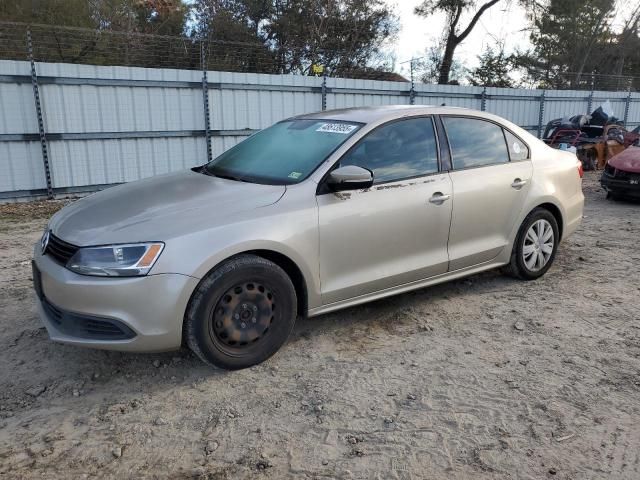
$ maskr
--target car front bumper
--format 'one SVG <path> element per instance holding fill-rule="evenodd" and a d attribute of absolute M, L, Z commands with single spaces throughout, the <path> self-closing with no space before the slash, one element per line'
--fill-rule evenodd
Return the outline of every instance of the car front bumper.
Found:
<path fill-rule="evenodd" d="M 34 251 L 34 286 L 38 294 L 37 305 L 39 315 L 48 331 L 50 338 L 54 341 L 95 348 L 125 351 L 150 352 L 173 350 L 180 347 L 182 338 L 182 323 L 189 299 L 199 280 L 193 277 L 179 274 L 163 274 L 123 278 L 85 276 L 74 273 L 40 252 L 37 244 Z"/>
<path fill-rule="evenodd" d="M 601 177 L 600 183 L 605 190 L 615 195 L 640 198 L 640 174 L 629 174 L 624 178 L 617 178 L 610 175 L 605 170 Z"/>

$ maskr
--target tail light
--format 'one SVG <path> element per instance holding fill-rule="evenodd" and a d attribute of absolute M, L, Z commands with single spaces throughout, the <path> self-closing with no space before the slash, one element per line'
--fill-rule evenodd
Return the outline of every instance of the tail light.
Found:
<path fill-rule="evenodd" d="M 583 166 L 581 161 L 578 165 L 578 173 L 580 178 L 582 179 L 584 175 L 584 171 Z"/>

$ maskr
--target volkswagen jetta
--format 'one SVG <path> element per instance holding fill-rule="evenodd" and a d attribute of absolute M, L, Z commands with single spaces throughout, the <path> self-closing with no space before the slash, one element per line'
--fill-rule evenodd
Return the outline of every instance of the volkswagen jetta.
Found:
<path fill-rule="evenodd" d="M 552 149 L 513 123 L 484 112 L 448 107 L 390 106 L 329 111 L 290 118 L 258 132 L 203 166 L 106 189 L 67 206 L 52 217 L 34 253 L 34 281 L 40 315 L 53 340 L 84 346 L 131 351 L 164 351 L 187 345 L 204 361 L 229 370 L 247 367 L 266 360 L 285 343 L 298 316 L 313 316 L 502 266 L 518 278 L 531 281 L 546 273 L 552 264 L 560 242 L 580 225 L 583 207 L 580 163 L 573 154 Z"/>

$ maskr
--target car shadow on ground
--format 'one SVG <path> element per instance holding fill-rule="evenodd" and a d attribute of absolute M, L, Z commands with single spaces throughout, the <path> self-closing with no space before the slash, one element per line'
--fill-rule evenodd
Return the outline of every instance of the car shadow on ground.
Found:
<path fill-rule="evenodd" d="M 626 196 L 628 197 L 619 197 L 608 199 L 606 199 L 610 201 L 614 204 L 629 205 L 636 205 L 634 206 L 640 205 L 640 198 L 630 197 Z M 639 196 L 640 194 L 640 187 L 639 189 Z"/>
<path fill-rule="evenodd" d="M 44 326 L 30 330 L 25 330 L 7 346 L 3 354 L 5 364 L 16 369 L 17 374 L 13 383 L 14 387 L 22 386 L 25 390 L 36 385 L 54 384 L 72 394 L 84 394 L 89 385 L 94 392 L 104 389 L 108 393 L 110 379 L 126 379 L 134 390 L 136 383 L 143 384 L 158 379 L 167 379 L 178 384 L 205 378 L 223 381 L 233 372 L 224 371 L 205 364 L 187 348 L 163 353 L 133 353 L 91 349 L 51 342 Z M 316 335 L 339 339 L 352 327 L 364 327 L 389 328 L 395 313 L 419 308 L 428 310 L 430 302 L 456 297 L 462 300 L 466 294 L 486 294 L 499 291 L 514 280 L 501 274 L 498 269 L 462 279 L 409 292 L 312 318 L 299 318 L 287 344 L 281 348 L 288 350 L 308 349 Z M 277 354 L 266 362 L 253 369 L 267 369 L 275 367 L 282 361 L 286 361 Z M 47 371 L 51 378 L 39 376 L 37 371 Z M 358 349 L 354 344 L 353 355 L 357 359 Z M 32 373 L 22 376 L 21 371 Z"/>

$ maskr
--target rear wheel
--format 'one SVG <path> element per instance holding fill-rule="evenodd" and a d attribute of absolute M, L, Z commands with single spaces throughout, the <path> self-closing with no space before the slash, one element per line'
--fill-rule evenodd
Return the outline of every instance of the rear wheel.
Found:
<path fill-rule="evenodd" d="M 205 362 L 229 370 L 245 368 L 261 362 L 273 355 L 286 341 L 295 323 L 297 303 L 295 289 L 288 275 L 277 265 L 261 257 L 250 255 L 241 255 L 225 262 L 205 277 L 199 285 L 190 302 L 185 319 L 185 337 L 190 348 Z"/>
<path fill-rule="evenodd" d="M 556 219 L 550 211 L 538 207 L 527 216 L 520 227 L 512 253 L 511 260 L 508 268 L 509 272 L 518 278 L 525 280 L 534 280 L 545 274 L 554 261 L 559 241 L 559 231 Z"/>

